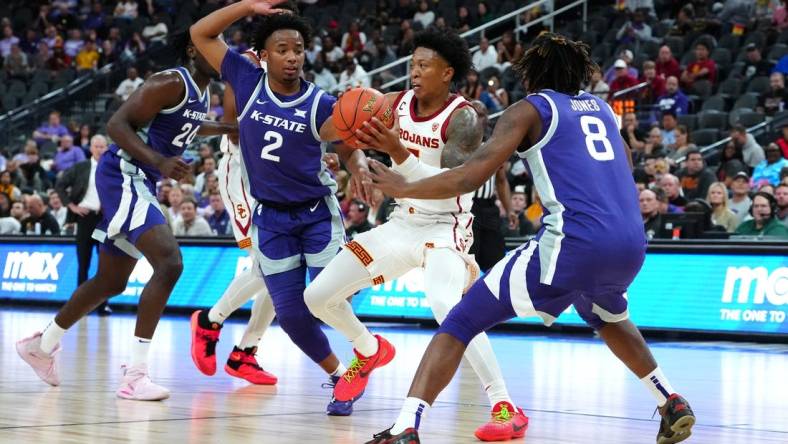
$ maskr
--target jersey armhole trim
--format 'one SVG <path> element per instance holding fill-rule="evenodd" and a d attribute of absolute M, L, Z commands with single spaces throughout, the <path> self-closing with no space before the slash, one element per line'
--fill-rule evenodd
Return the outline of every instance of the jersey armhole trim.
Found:
<path fill-rule="evenodd" d="M 316 94 L 312 104 L 312 108 L 310 112 L 310 118 L 311 128 L 312 134 L 317 142 L 322 142 L 320 138 L 319 132 L 320 128 L 317 128 L 317 121 L 316 123 L 317 112 L 320 102 L 320 100 L 325 91 L 319 89 Z"/>
<path fill-rule="evenodd" d="M 540 141 L 524 152 L 518 152 L 518 156 L 524 159 L 527 159 L 536 155 L 535 153 L 539 152 L 546 144 L 550 142 L 556 131 L 559 120 L 558 111 L 554 102 L 548 95 L 541 93 L 535 95 L 537 95 L 545 99 L 548 103 L 551 109 L 551 113 L 552 113 L 550 125 L 547 131 Z M 531 105 L 535 107 L 532 103 Z"/>
<path fill-rule="evenodd" d="M 262 88 L 265 77 L 265 74 L 263 74 L 260 79 L 255 89 L 251 95 L 250 95 L 248 100 L 243 109 L 242 113 L 237 117 L 237 121 L 240 122 L 250 109 L 252 105 L 259 95 L 260 91 Z"/>
<path fill-rule="evenodd" d="M 189 95 L 189 82 L 181 71 L 180 69 L 173 69 L 164 72 L 175 72 L 180 76 L 183 81 L 184 91 L 184 96 L 181 102 L 177 105 L 173 107 L 165 109 L 159 111 L 159 114 L 172 114 L 176 112 L 185 105 L 188 99 Z"/>
<path fill-rule="evenodd" d="M 469 102 L 464 101 L 455 106 L 455 107 L 441 126 L 441 139 L 444 144 L 447 142 L 447 133 L 448 127 L 452 119 L 453 114 L 458 110 L 462 108 L 470 106 L 472 110 L 476 113 L 475 107 L 474 109 Z"/>

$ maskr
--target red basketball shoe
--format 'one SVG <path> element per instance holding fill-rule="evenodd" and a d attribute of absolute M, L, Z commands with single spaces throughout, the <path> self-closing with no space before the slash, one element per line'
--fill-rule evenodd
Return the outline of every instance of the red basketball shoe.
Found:
<path fill-rule="evenodd" d="M 193 313 L 191 317 L 191 354 L 193 361 L 198 369 L 205 375 L 214 375 L 216 372 L 216 358 L 215 353 L 216 343 L 218 342 L 222 325 L 218 323 L 211 323 L 207 316 L 207 312 L 203 310 L 198 310 Z"/>
<path fill-rule="evenodd" d="M 257 349 L 257 347 L 250 347 L 242 350 L 235 345 L 231 353 L 225 366 L 225 370 L 229 375 L 243 379 L 253 384 L 262 385 L 275 385 L 278 381 L 277 377 L 261 368 L 255 357 Z"/>
<path fill-rule="evenodd" d="M 375 335 L 378 341 L 378 349 L 377 353 L 369 357 L 362 356 L 358 351 L 354 350 L 356 356 L 351 362 L 350 366 L 337 383 L 334 389 L 334 398 L 339 401 L 347 401 L 355 399 L 364 391 L 367 384 L 369 376 L 374 369 L 381 367 L 389 363 L 395 357 L 395 348 L 386 340 L 379 335 Z"/>
<path fill-rule="evenodd" d="M 515 408 L 508 402 L 502 401 L 497 403 L 493 407 L 491 414 L 491 421 L 479 427 L 475 432 L 475 436 L 482 441 L 504 441 L 524 437 L 528 426 L 529 420 L 521 408 Z"/>

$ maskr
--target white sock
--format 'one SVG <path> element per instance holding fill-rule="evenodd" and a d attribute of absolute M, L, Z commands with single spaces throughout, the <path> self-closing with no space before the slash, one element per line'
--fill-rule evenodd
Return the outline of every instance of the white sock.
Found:
<path fill-rule="evenodd" d="M 341 361 L 336 369 L 336 370 L 331 373 L 330 376 L 340 376 L 344 374 L 347 370 L 347 369 Z"/>
<path fill-rule="evenodd" d="M 390 432 L 392 435 L 396 435 L 409 428 L 413 428 L 418 429 L 422 420 L 431 406 L 427 402 L 417 398 L 409 397 L 404 402 L 400 414 Z"/>
<path fill-rule="evenodd" d="M 373 335 L 367 330 L 363 334 L 356 338 L 351 341 L 354 347 L 362 356 L 366 357 L 370 357 L 374 355 L 378 352 L 378 348 L 379 344 L 377 338 Z"/>
<path fill-rule="evenodd" d="M 485 387 L 486 392 L 492 408 L 498 403 L 503 401 L 507 402 L 514 407 L 516 407 L 509 394 L 506 386 L 503 379 L 497 379 Z"/>
<path fill-rule="evenodd" d="M 659 367 L 640 380 L 650 391 L 656 400 L 659 407 L 661 407 L 667 402 L 667 398 L 672 394 L 676 392 L 675 391 L 668 380 Z"/>
<path fill-rule="evenodd" d="M 40 347 L 45 353 L 50 354 L 54 349 L 64 335 L 66 330 L 57 325 L 54 319 L 53 319 L 44 330 L 42 334 Z"/>
<path fill-rule="evenodd" d="M 148 356 L 150 347 L 151 339 L 141 338 L 135 336 L 132 347 L 132 355 L 131 366 L 147 365 L 148 361 Z"/>

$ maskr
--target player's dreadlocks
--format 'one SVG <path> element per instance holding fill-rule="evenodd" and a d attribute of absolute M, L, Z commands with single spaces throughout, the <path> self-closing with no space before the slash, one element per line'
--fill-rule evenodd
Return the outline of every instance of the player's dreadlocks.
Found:
<path fill-rule="evenodd" d="M 548 32 L 542 34 L 535 39 L 530 47 L 520 59 L 514 63 L 513 69 L 527 84 L 527 92 L 534 92 L 544 89 L 550 89 L 567 94 L 574 95 L 579 91 L 582 85 L 588 82 L 593 71 L 598 68 L 595 62 L 590 58 L 588 45 L 582 42 L 571 41 L 562 35 Z"/>

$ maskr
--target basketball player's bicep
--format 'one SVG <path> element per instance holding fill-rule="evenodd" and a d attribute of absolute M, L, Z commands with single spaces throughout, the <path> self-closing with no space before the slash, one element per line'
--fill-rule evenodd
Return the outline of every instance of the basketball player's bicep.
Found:
<path fill-rule="evenodd" d="M 465 107 L 459 109 L 452 114 L 451 119 L 446 132 L 446 143 L 443 151 L 441 155 L 441 166 L 444 168 L 453 168 L 462 165 L 480 146 L 483 135 L 483 129 L 481 121 L 476 112 L 471 108 Z"/>

